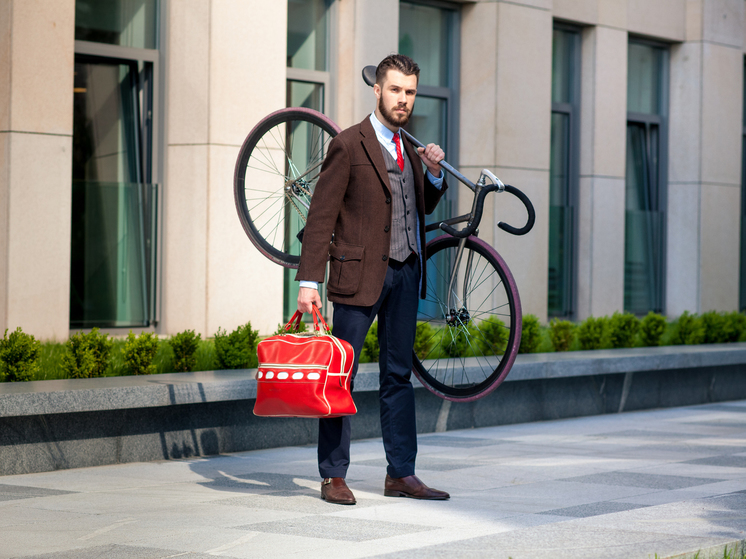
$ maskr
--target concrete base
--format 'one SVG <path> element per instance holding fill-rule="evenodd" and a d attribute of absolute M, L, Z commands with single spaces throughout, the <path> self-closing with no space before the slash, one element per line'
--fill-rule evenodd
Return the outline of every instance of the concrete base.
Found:
<path fill-rule="evenodd" d="M 0 385 L 0 476 L 120 463 L 183 458 L 249 450 L 317 443 L 316 420 L 264 418 L 253 416 L 255 389 L 252 370 L 66 381 L 49 381 Z M 448 403 L 420 387 L 416 390 L 418 431 L 424 433 L 697 404 L 746 398 L 746 343 L 696 348 L 660 348 L 520 356 L 506 382 L 489 396 L 472 403 Z M 354 394 L 359 411 L 353 422 L 354 439 L 380 437 L 377 386 L 377 364 L 361 366 Z"/>

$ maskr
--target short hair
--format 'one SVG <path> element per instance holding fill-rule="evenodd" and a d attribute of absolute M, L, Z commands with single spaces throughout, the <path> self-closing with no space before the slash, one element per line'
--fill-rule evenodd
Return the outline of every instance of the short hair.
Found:
<path fill-rule="evenodd" d="M 392 54 L 383 59 L 376 68 L 376 83 L 380 86 L 385 78 L 390 69 L 396 70 L 407 76 L 411 75 L 415 75 L 418 82 L 419 78 L 420 69 L 416 62 L 408 56 L 400 54 Z"/>

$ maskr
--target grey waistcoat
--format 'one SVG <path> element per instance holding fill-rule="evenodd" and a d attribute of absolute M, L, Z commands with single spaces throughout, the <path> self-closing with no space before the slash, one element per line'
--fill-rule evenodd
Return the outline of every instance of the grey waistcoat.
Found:
<path fill-rule="evenodd" d="M 399 261 L 404 261 L 413 252 L 418 254 L 417 237 L 417 215 L 413 172 L 410 160 L 402 145 L 402 152 L 404 160 L 404 171 L 400 170 L 396 161 L 385 147 L 381 146 L 387 170 L 391 188 L 392 208 L 392 216 L 390 250 L 390 258 Z"/>

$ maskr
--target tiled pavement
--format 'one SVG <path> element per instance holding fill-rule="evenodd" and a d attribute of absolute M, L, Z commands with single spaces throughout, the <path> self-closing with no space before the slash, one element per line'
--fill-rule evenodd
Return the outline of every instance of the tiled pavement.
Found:
<path fill-rule="evenodd" d="M 353 463 L 347 479 L 359 502 L 353 507 L 333 506 L 320 500 L 314 447 L 280 448 L 201 459 L 111 466 L 0 478 L 0 557 L 67 558 L 205 558 L 218 556 L 242 558 L 355 558 L 360 557 L 449 558 L 453 557 L 528 558 L 614 558 L 691 557 L 701 549 L 700 559 L 715 554 L 722 557 L 724 545 L 746 541 L 746 401 L 421 435 L 417 474 L 429 485 L 450 491 L 450 502 L 425 502 L 381 496 L 385 466 L 381 440 L 353 442 Z"/>

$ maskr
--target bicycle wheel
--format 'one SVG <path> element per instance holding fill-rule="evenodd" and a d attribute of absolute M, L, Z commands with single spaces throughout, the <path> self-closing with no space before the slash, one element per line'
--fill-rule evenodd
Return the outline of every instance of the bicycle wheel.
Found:
<path fill-rule="evenodd" d="M 250 240 L 262 254 L 284 267 L 298 268 L 300 259 L 300 242 L 296 235 L 304 227 L 311 199 L 329 143 L 340 131 L 339 127 L 325 115 L 307 108 L 289 108 L 276 111 L 259 122 L 247 137 L 240 150 L 234 173 L 234 194 L 237 211 L 242 225 Z"/>
<path fill-rule="evenodd" d="M 417 342 L 414 349 L 413 371 L 425 387 L 442 398 L 454 401 L 471 401 L 486 396 L 504 380 L 513 364 L 520 344 L 522 322 L 520 298 L 512 275 L 500 255 L 484 241 L 475 237 L 467 237 L 461 259 L 457 261 L 459 239 L 444 234 L 427 244 L 427 297 L 420 304 Z M 451 286 L 451 272 L 457 266 L 458 270 Z"/>

